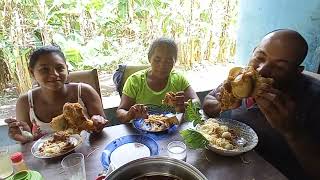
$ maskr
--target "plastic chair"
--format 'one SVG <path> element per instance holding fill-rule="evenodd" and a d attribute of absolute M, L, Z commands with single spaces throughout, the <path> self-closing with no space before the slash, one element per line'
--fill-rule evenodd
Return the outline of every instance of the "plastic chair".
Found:
<path fill-rule="evenodd" d="M 85 83 L 90 85 L 96 90 L 100 97 L 101 98 L 100 86 L 99 81 L 97 68 L 92 70 L 77 71 L 71 72 L 69 73 L 68 80 L 70 82 L 74 82 L 78 83 L 80 82 Z"/>
<path fill-rule="evenodd" d="M 129 76 L 138 71 L 146 69 L 150 67 L 149 65 L 130 66 L 126 65 L 119 65 L 118 69 L 116 71 L 113 76 L 113 81 L 116 86 L 117 92 L 118 90 L 120 97 L 122 94 L 123 87 L 125 83 Z"/>

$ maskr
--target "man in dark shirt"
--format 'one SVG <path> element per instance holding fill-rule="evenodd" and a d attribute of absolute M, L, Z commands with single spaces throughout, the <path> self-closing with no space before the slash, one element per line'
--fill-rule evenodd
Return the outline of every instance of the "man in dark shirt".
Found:
<path fill-rule="evenodd" d="M 266 35 L 255 49 L 251 58 L 249 64 L 255 68 L 262 77 L 273 78 L 275 83 L 271 84 L 262 84 L 254 98 L 255 105 L 249 107 L 249 101 L 245 99 L 236 103 L 233 107 L 239 107 L 228 111 L 229 118 L 241 121 L 252 127 L 258 133 L 259 141 L 256 151 L 290 179 L 320 179 L 320 80 L 309 76 L 302 73 L 303 69 L 300 65 L 303 61 L 307 54 L 308 46 L 304 38 L 298 32 L 291 30 L 284 29 L 274 31 Z M 220 89 L 219 87 L 206 96 L 203 104 L 203 108 L 206 114 L 211 117 L 219 117 L 220 109 L 219 97 Z"/>

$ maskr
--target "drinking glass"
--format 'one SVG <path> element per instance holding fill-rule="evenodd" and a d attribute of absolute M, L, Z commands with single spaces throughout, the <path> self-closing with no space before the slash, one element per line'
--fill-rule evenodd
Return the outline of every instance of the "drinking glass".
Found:
<path fill-rule="evenodd" d="M 186 161 L 187 155 L 186 146 L 183 142 L 179 141 L 173 141 L 168 144 L 167 149 L 169 157 L 184 161 Z"/>
<path fill-rule="evenodd" d="M 0 179 L 4 179 L 8 177 L 13 173 L 13 169 L 11 161 L 9 157 L 9 150 L 7 146 L 3 146 L 5 147 L 0 147 Z"/>
<path fill-rule="evenodd" d="M 74 153 L 65 157 L 61 162 L 61 164 L 64 170 L 67 175 L 69 180 L 86 180 L 86 176 L 84 160 L 84 155 L 81 153 Z"/>

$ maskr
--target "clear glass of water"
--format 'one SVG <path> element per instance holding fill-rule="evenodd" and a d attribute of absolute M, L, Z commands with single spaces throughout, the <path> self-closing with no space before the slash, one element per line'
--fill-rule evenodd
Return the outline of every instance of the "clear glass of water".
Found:
<path fill-rule="evenodd" d="M 84 155 L 81 153 L 73 153 L 63 158 L 63 159 L 61 162 L 61 164 L 64 170 L 67 175 L 69 180 L 86 180 L 86 176 L 84 160 Z"/>
<path fill-rule="evenodd" d="M 9 157 L 9 148 L 6 146 L 2 147 L 0 147 L 0 179 L 4 179 L 8 177 L 13 173 L 13 169 L 11 161 Z"/>
<path fill-rule="evenodd" d="M 186 146 L 183 142 L 179 141 L 173 141 L 168 144 L 167 149 L 169 157 L 184 161 L 186 161 L 187 155 L 187 150 Z"/>

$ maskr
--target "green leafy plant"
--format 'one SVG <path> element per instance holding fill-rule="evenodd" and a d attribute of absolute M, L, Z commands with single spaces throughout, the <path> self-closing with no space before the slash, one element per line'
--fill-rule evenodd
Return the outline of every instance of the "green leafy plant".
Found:
<path fill-rule="evenodd" d="M 187 145 L 188 147 L 192 149 L 205 148 L 209 143 L 209 141 L 199 132 L 195 130 L 191 129 L 188 129 L 180 131 L 180 135 L 183 137 L 184 141 Z"/>
<path fill-rule="evenodd" d="M 190 122 L 193 122 L 193 126 L 197 126 L 196 125 L 201 123 L 202 121 L 201 115 L 199 111 L 200 109 L 200 103 L 198 102 L 192 102 L 192 100 L 189 100 L 187 103 L 185 114 L 185 119 Z"/>
<path fill-rule="evenodd" d="M 180 131 L 180 134 L 189 148 L 196 149 L 201 148 L 205 148 L 209 143 L 209 142 L 201 133 L 196 130 L 192 129 L 188 129 Z M 190 99 L 187 103 L 185 114 L 185 117 L 187 121 L 192 122 L 194 127 L 203 122 L 201 116 L 200 112 L 199 114 L 200 107 L 200 103 L 198 102 L 194 102 L 191 100 Z"/>

